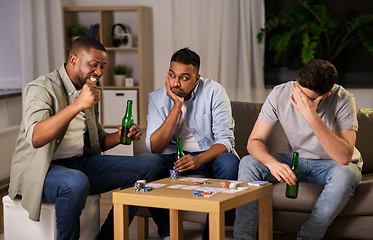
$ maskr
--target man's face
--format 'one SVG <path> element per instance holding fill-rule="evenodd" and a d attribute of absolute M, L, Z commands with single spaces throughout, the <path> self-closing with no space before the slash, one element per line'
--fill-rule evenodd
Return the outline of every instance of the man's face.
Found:
<path fill-rule="evenodd" d="M 320 95 L 317 93 L 307 88 L 302 86 L 297 82 L 296 83 L 300 88 L 305 95 L 310 99 L 313 101 L 317 99 L 317 98 L 322 95 Z M 328 93 L 323 95 L 323 99 L 330 96 L 331 93 L 330 92 Z"/>
<path fill-rule="evenodd" d="M 87 81 L 96 82 L 96 83 L 103 74 L 103 70 L 106 63 L 106 53 L 103 51 L 91 48 L 89 51 L 79 51 L 75 56 L 75 63 L 74 67 L 76 71 L 75 72 L 76 76 L 71 78 L 73 81 L 75 86 L 79 91 Z"/>
<path fill-rule="evenodd" d="M 296 83 L 300 88 L 302 91 L 309 99 L 314 100 L 318 97 L 320 96 L 320 95 L 313 91 L 305 87 L 303 87 L 298 83 Z"/>
<path fill-rule="evenodd" d="M 184 97 L 185 101 L 186 100 L 190 99 L 191 95 L 191 93 L 198 82 L 200 75 L 199 76 L 198 71 L 192 64 L 186 65 L 176 62 L 171 62 L 168 74 L 169 84 L 170 82 L 170 88 L 173 93 L 180 97 Z"/>

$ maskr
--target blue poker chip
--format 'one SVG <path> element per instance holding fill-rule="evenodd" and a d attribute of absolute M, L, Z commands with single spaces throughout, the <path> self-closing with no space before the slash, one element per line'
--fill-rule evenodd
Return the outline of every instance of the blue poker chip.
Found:
<path fill-rule="evenodd" d="M 146 188 L 142 188 L 141 187 L 140 192 L 147 192 L 150 191 Z"/>
<path fill-rule="evenodd" d="M 194 192 L 193 191 L 192 196 L 201 196 L 201 193 L 199 192 Z"/>
<path fill-rule="evenodd" d="M 173 179 L 174 179 L 178 178 L 178 171 L 174 169 L 171 169 L 170 172 L 170 178 Z"/>

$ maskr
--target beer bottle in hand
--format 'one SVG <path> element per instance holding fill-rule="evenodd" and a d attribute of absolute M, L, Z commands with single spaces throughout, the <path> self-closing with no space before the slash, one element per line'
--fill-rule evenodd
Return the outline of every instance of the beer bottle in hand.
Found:
<path fill-rule="evenodd" d="M 295 174 L 297 178 L 296 183 L 295 185 L 289 186 L 287 183 L 286 190 L 286 197 L 295 199 L 296 197 L 297 199 L 299 184 L 299 175 L 298 160 L 299 154 L 298 152 L 294 152 L 293 157 L 292 167 L 291 168 L 294 173 Z"/>
<path fill-rule="evenodd" d="M 120 141 L 121 144 L 130 145 L 132 141 L 132 138 L 128 137 L 127 136 L 130 131 L 130 129 L 133 125 L 132 108 L 132 100 L 128 100 L 127 102 L 127 106 L 125 115 L 123 118 L 122 123 L 122 127 Z"/>
<path fill-rule="evenodd" d="M 178 136 L 176 143 L 176 148 L 175 161 L 176 161 L 182 157 L 186 155 L 183 152 L 182 147 L 181 140 Z M 180 173 L 180 176 L 188 176 L 188 175 L 187 171 L 184 171 Z"/>

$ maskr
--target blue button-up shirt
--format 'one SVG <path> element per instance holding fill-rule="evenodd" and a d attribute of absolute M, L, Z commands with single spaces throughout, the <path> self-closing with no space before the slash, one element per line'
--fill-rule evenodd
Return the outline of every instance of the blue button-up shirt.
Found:
<path fill-rule="evenodd" d="M 187 113 L 186 117 L 188 127 L 198 144 L 201 151 L 207 151 L 212 145 L 217 143 L 222 144 L 227 148 L 227 152 L 236 154 L 234 147 L 234 120 L 232 116 L 230 101 L 224 88 L 218 83 L 210 79 L 206 79 L 200 78 L 198 83 L 192 93 L 191 98 L 188 102 L 187 107 Z M 164 87 L 149 94 L 149 104 L 147 120 L 148 124 L 147 129 L 146 143 L 149 153 L 151 150 L 150 137 L 163 123 L 173 107 L 174 103 L 166 94 L 166 88 Z M 175 153 L 176 149 L 176 138 L 173 134 L 168 146 L 163 152 L 164 154 Z"/>

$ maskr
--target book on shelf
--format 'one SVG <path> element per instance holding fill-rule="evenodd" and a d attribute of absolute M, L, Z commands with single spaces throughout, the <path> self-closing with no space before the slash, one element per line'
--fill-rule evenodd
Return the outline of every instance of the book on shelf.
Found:
<path fill-rule="evenodd" d="M 93 36 L 93 33 L 95 25 L 93 23 L 90 27 L 88 36 L 91 37 Z"/>
<path fill-rule="evenodd" d="M 99 24 L 95 24 L 97 25 L 97 31 L 95 37 L 96 40 L 99 41 L 100 41 L 99 27 Z"/>
<path fill-rule="evenodd" d="M 92 28 L 93 26 L 92 32 L 90 31 L 89 37 L 91 37 L 97 39 L 97 37 L 99 34 L 99 24 L 95 24 L 90 27 Z"/>

